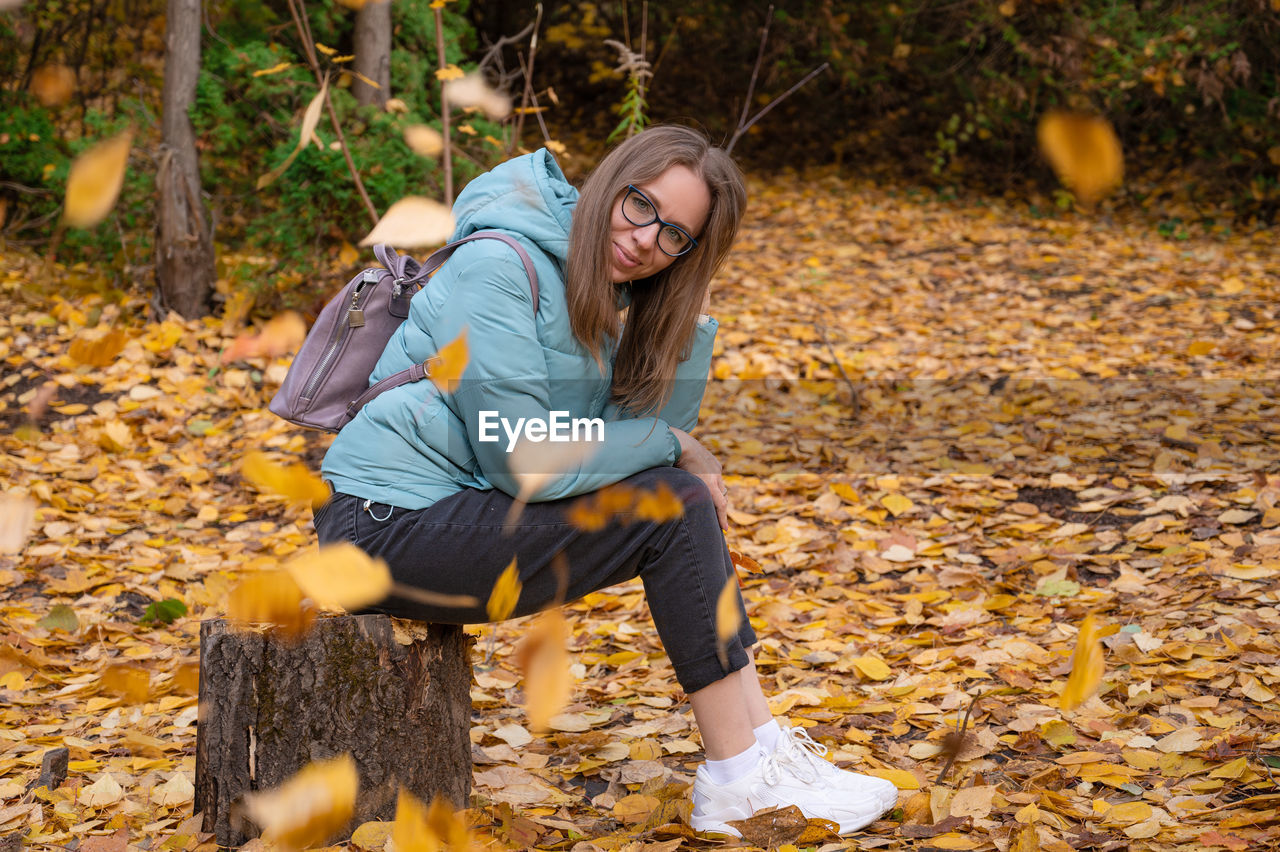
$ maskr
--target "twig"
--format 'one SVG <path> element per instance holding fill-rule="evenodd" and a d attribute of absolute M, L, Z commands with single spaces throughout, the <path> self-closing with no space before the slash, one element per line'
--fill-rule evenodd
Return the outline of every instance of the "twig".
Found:
<path fill-rule="evenodd" d="M 742 112 L 738 124 L 740 129 L 746 121 L 760 70 L 767 41 L 774 10 L 774 6 L 770 4 L 766 13 L 766 18 L 762 31 L 757 56 L 744 102 Z M 736 142 L 737 135 L 733 138 Z"/>
<path fill-rule="evenodd" d="M 859 416 L 861 412 L 860 396 L 856 387 L 844 367 L 826 332 L 825 325 L 815 320 L 815 325 L 837 369 L 851 391 L 851 406 L 855 417 Z"/>
<path fill-rule="evenodd" d="M 642 57 L 646 56 L 647 50 L 647 18 L 648 0 L 644 0 L 642 4 L 642 23 L 639 54 Z M 638 90 L 640 98 L 643 99 L 645 92 L 645 77 L 640 77 L 638 81 Z"/>
<path fill-rule="evenodd" d="M 678 16 L 673 23 L 671 31 L 664 40 L 658 55 L 654 61 L 651 70 L 655 75 L 672 42 L 674 41 L 683 18 Z"/>
<path fill-rule="evenodd" d="M 973 697 L 962 718 L 958 723 L 957 730 L 954 734 L 948 735 L 948 739 L 954 738 L 954 748 L 950 749 L 950 753 L 934 784 L 940 784 L 949 772 L 961 750 L 972 712 L 987 693 L 983 692 Z"/>
<path fill-rule="evenodd" d="M 798 90 L 818 74 L 830 67 L 829 63 L 825 62 L 811 71 L 802 79 L 781 95 L 773 99 L 743 126 L 740 126 L 726 147 L 726 153 L 730 153 L 739 138 L 757 122 L 767 114 L 772 108 Z"/>
<path fill-rule="evenodd" d="M 552 140 L 545 122 L 542 116 L 541 109 L 539 105 L 536 92 L 530 90 L 530 96 L 534 114 L 539 124 L 545 143 Z M 518 52 L 517 57 L 522 70 L 525 68 L 523 55 Z M 519 139 L 517 136 L 516 142 L 518 145 Z"/>
<path fill-rule="evenodd" d="M 442 164 L 444 175 L 444 203 L 446 207 L 452 207 L 453 197 L 452 155 L 450 125 L 450 114 L 444 80 L 440 79 L 441 112 L 443 145 L 442 156 Z M 443 29 L 442 4 L 433 4 L 439 70 L 443 71 L 446 67 L 445 47 Z"/>
<path fill-rule="evenodd" d="M 326 88 L 325 101 L 331 123 L 358 192 L 374 225 L 378 223 L 379 217 L 361 179 L 352 157 L 332 102 L 331 94 Z M 319 85 L 323 78 L 307 19 L 302 13 L 304 0 L 288 0 L 288 4 L 306 54 L 310 66 Z"/>
<path fill-rule="evenodd" d="M 1187 818 L 1197 817 L 1225 809 L 1232 809 L 1250 804 L 1258 804 L 1263 802 L 1280 801 L 1280 794 L 1262 794 L 1245 798 L 1238 801 L 1226 803 L 1221 805 L 1198 811 L 1185 814 Z"/>
<path fill-rule="evenodd" d="M 538 30 L 543 12 L 543 5 L 539 2 L 536 6 L 536 16 L 531 37 L 529 62 L 526 68 L 522 57 L 517 54 L 525 81 L 521 102 L 521 108 L 517 118 L 513 141 L 515 147 L 519 146 L 522 138 L 523 126 L 527 108 L 531 100 L 536 100 L 533 93 L 532 77 L 534 62 L 538 45 Z"/>

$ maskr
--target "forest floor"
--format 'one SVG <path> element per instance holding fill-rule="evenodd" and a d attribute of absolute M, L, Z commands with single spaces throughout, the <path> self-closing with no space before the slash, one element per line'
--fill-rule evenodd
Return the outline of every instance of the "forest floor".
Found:
<path fill-rule="evenodd" d="M 698 435 L 723 459 L 731 491 L 729 546 L 761 567 L 742 577 L 765 683 L 776 712 L 805 727 L 839 765 L 891 778 L 901 790 L 900 808 L 843 841 L 803 822 L 751 835 L 757 847 L 1015 850 L 1273 849 L 1280 845 L 1280 427 L 1277 407 L 1280 258 L 1273 235 L 1072 213 L 1041 216 L 1023 202 L 959 199 L 818 176 L 755 182 L 742 241 L 712 292 L 721 331 Z M 76 284 L 84 270 L 63 271 L 39 294 L 40 258 L 6 250 L 0 290 L 0 487 L 39 505 L 25 548 L 0 562 L 0 848 L 95 850 L 212 848 L 192 817 L 199 620 L 220 615 L 237 577 L 314 545 L 309 513 L 245 483 L 239 465 L 251 449 L 317 466 L 325 440 L 287 425 L 263 409 L 288 359 L 220 363 L 239 327 L 223 320 L 146 322 L 144 301 L 108 301 Z M 687 828 L 688 790 L 702 746 L 634 582 L 567 607 L 575 693 L 549 735 L 529 734 L 516 651 L 527 621 L 477 628 L 473 729 L 476 797 L 468 815 L 478 844 L 493 848 L 670 850 L 725 845 Z M 1073 710 L 1060 705 L 1081 628 L 1090 614 L 1102 638 L 1104 671 L 1098 692 Z M 71 774 L 60 788 L 28 790 L 48 748 L 68 747 Z M 142 617 L 162 599 L 180 599 L 187 611 L 171 623 Z M 345 848 L 382 849 L 388 833 L 368 825 Z"/>

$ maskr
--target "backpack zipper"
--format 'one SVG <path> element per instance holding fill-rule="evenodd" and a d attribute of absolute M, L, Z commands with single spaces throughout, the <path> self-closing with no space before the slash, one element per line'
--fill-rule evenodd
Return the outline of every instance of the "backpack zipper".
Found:
<path fill-rule="evenodd" d="M 351 303 L 347 311 L 348 321 L 345 326 L 340 327 L 338 335 L 328 346 L 310 379 L 304 388 L 301 395 L 303 399 L 310 399 L 326 375 L 331 363 L 341 349 L 349 329 L 364 326 L 363 312 L 359 307 L 359 300 L 367 282 L 376 282 L 378 274 L 377 270 L 366 270 L 353 292 Z"/>

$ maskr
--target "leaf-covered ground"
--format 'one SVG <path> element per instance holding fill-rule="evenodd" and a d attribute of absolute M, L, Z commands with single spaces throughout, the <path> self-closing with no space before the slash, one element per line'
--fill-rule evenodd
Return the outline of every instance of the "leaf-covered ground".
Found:
<path fill-rule="evenodd" d="M 743 580 L 773 706 L 828 747 L 837 764 L 889 776 L 902 790 L 899 810 L 848 840 L 781 829 L 761 845 L 893 849 L 1269 849 L 1280 845 L 1280 466 L 1277 462 L 1277 250 L 1268 231 L 1163 236 L 1153 224 L 1082 215 L 1034 218 L 1023 203 L 956 201 L 822 177 L 757 182 L 742 244 L 714 292 L 721 329 L 700 435 L 722 455 L 732 488 L 730 545 L 763 568 Z M 325 440 L 289 427 L 262 409 L 285 361 L 220 362 L 239 328 L 219 321 L 143 323 L 144 304 L 83 295 L 87 270 L 65 272 L 41 295 L 39 259 L 6 252 L 0 292 L 0 481 L 7 492 L 30 495 L 41 507 L 25 550 L 0 559 L 0 838 L 20 834 L 30 849 L 192 849 L 205 842 L 191 817 L 198 620 L 219 615 L 237 575 L 314 544 L 308 514 L 245 485 L 238 466 L 250 449 L 318 464 Z M 697 732 L 649 621 L 639 584 L 628 584 L 569 607 L 575 698 L 549 737 L 527 733 L 514 650 L 522 622 L 481 629 L 474 687 L 475 830 L 495 848 L 698 849 L 720 844 L 686 829 L 687 787 L 701 755 Z M 1105 673 L 1099 693 L 1073 711 L 1059 707 L 1078 630 L 1090 613 L 1104 633 Z M 50 747 L 70 748 L 69 780 L 58 789 L 27 791 Z M 152 603 L 179 599 L 189 611 L 170 625 Z M 385 834 L 369 829 L 356 839 L 377 850 Z"/>

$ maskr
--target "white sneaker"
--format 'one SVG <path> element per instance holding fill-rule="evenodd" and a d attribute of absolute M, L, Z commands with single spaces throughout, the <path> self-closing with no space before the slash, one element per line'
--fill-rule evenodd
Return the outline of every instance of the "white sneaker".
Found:
<path fill-rule="evenodd" d="M 896 802 L 896 788 L 889 782 L 840 770 L 819 757 L 795 733 L 785 732 L 774 753 L 763 756 L 749 775 L 734 782 L 721 785 L 712 781 L 704 766 L 698 767 L 692 792 L 693 806 L 691 825 L 696 831 L 713 831 L 740 837 L 740 832 L 727 824 L 731 821 L 746 819 L 762 809 L 796 805 L 807 818 L 821 818 L 836 823 L 840 834 L 856 831 L 871 823 Z M 802 738 L 825 754 L 825 748 L 804 734 Z M 888 799 L 883 784 L 892 790 L 892 800 Z"/>
<path fill-rule="evenodd" d="M 899 791 L 893 783 L 885 779 L 840 769 L 824 758 L 829 749 L 811 738 L 805 729 L 800 727 L 791 727 L 781 724 L 782 732 L 776 750 L 786 752 L 788 761 L 797 763 L 806 762 L 826 783 L 837 786 L 863 798 L 871 798 L 880 802 L 882 813 L 897 805 Z"/>

